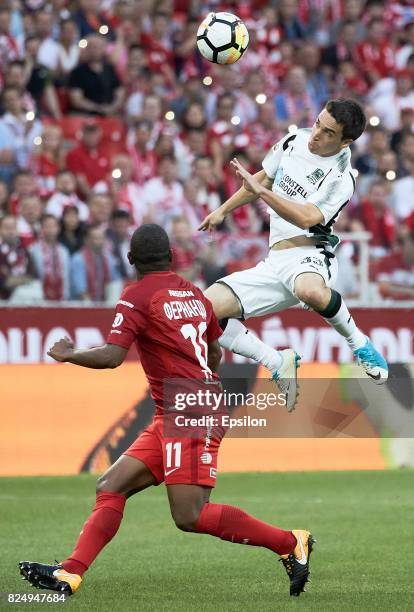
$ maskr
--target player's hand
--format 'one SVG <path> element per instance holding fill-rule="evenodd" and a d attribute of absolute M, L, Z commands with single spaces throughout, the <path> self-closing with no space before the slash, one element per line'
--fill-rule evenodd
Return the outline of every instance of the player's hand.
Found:
<path fill-rule="evenodd" d="M 65 362 L 69 359 L 72 354 L 74 349 L 74 345 L 72 341 L 66 336 L 65 337 L 56 342 L 50 349 L 47 354 L 55 360 L 59 362 Z"/>
<path fill-rule="evenodd" d="M 225 214 L 219 209 L 215 210 L 207 216 L 205 218 L 202 222 L 197 229 L 200 231 L 212 230 L 223 222 L 225 218 Z"/>
<path fill-rule="evenodd" d="M 233 158 L 229 164 L 236 170 L 236 174 L 243 182 L 243 187 L 248 191 L 252 193 L 257 195 L 261 195 L 263 187 L 259 181 L 250 173 L 249 173 L 237 159 L 238 158 Z"/>

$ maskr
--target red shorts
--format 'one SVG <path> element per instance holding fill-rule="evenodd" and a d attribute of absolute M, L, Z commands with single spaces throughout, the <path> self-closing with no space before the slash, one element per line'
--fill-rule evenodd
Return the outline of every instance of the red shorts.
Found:
<path fill-rule="evenodd" d="M 216 437 L 210 437 L 209 430 L 205 428 L 199 437 L 168 437 L 164 435 L 163 426 L 163 415 L 157 415 L 149 427 L 145 429 L 142 433 L 123 454 L 142 460 L 153 474 L 159 484 L 164 481 L 167 485 L 176 484 L 190 484 L 214 487 L 216 482 L 217 472 L 217 463 L 218 451 L 221 440 Z"/>

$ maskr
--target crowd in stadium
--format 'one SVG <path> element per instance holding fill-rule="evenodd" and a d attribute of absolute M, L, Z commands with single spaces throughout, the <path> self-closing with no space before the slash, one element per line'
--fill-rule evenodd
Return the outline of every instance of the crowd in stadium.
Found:
<path fill-rule="evenodd" d="M 203 287 L 226 273 L 250 267 L 266 254 L 268 219 L 264 203 L 239 208 L 211 238 L 197 231 L 199 222 L 237 189 L 240 183 L 227 163 L 235 155 L 254 173 L 260 168 L 266 150 L 289 130 L 312 125 L 321 107 L 330 97 L 351 97 L 361 102 L 369 119 L 367 131 L 353 146 L 353 163 L 357 177 L 357 193 L 334 227 L 340 232 L 365 230 L 370 232 L 371 281 L 378 281 L 378 295 L 401 299 L 414 299 L 414 2 L 410 0 L 257 0 L 232 2 L 185 0 L 7 0 L 0 3 L 0 300 L 18 301 L 55 300 L 113 301 L 134 273 L 126 258 L 130 233 L 143 222 L 157 222 L 167 229 L 174 248 L 174 270 Z M 244 19 L 250 34 L 250 46 L 241 60 L 231 67 L 211 64 L 202 59 L 194 44 L 198 25 L 208 11 L 226 9 Z M 359 290 L 355 269 L 359 249 L 353 242 L 343 241 L 337 252 L 343 268 L 340 291 L 355 296 Z"/>

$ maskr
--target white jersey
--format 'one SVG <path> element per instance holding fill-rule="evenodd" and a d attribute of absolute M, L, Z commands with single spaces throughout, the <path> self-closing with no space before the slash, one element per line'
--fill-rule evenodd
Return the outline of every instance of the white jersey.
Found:
<path fill-rule="evenodd" d="M 298 129 L 297 134 L 289 134 L 282 139 L 272 147 L 264 159 L 262 165 L 268 177 L 274 179 L 272 191 L 297 203 L 311 203 L 318 207 L 323 215 L 324 221 L 308 229 L 302 229 L 280 217 L 276 212 L 269 208 L 270 220 L 270 230 L 269 243 L 270 247 L 279 241 L 299 235 L 314 237 L 321 241 L 335 247 L 339 241 L 338 237 L 332 234 L 332 225 L 337 218 L 341 210 L 349 201 L 353 194 L 355 187 L 355 183 L 350 162 L 351 154 L 349 147 L 342 149 L 338 154 L 328 157 L 322 157 L 309 152 L 308 143 L 311 133 L 311 128 Z"/>

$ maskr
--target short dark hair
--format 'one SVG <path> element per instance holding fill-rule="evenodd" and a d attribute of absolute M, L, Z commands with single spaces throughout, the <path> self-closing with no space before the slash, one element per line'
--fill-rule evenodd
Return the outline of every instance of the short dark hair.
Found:
<path fill-rule="evenodd" d="M 129 212 L 127 210 L 123 209 L 116 209 L 112 212 L 111 216 L 111 220 L 114 221 L 119 220 L 121 219 L 130 221 L 131 220 L 131 216 Z"/>
<path fill-rule="evenodd" d="M 148 268 L 161 266 L 167 264 L 170 260 L 170 244 L 168 236 L 165 230 L 160 226 L 156 224 L 144 224 L 135 230 L 132 236 L 130 246 L 130 251 L 133 262 L 139 268 L 143 267 Z"/>
<path fill-rule="evenodd" d="M 339 98 L 337 99 L 329 100 L 326 104 L 325 108 L 332 116 L 338 124 L 342 125 L 343 129 L 342 136 L 342 140 L 346 140 L 350 139 L 354 141 L 361 136 L 366 126 L 366 118 L 362 107 L 355 101 L 351 99 Z"/>
<path fill-rule="evenodd" d="M 40 220 L 41 224 L 43 225 L 44 222 L 51 219 L 55 221 L 56 221 L 57 224 L 59 224 L 59 220 L 55 215 L 48 213 L 47 213 L 43 215 Z"/>

